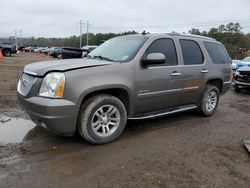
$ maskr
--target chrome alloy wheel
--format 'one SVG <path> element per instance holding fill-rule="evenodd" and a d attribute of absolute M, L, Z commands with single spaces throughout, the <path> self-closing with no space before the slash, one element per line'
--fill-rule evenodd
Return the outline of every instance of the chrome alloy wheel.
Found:
<path fill-rule="evenodd" d="M 95 134 L 101 137 L 107 137 L 111 135 L 115 132 L 118 127 L 120 123 L 121 119 L 120 113 L 116 107 L 112 105 L 105 105 L 96 110 L 96 111 L 93 116 L 91 126 Z"/>
<path fill-rule="evenodd" d="M 214 91 L 210 91 L 207 95 L 205 99 L 205 105 L 206 109 L 208 112 L 212 112 L 215 108 L 216 107 L 218 98 L 216 92 Z"/>

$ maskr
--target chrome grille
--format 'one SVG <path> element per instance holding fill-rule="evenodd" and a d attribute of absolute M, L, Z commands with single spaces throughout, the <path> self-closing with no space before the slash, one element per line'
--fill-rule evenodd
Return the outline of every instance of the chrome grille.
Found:
<path fill-rule="evenodd" d="M 240 82 L 250 83 L 250 76 L 236 76 L 236 80 Z"/>
<path fill-rule="evenodd" d="M 25 73 L 24 72 L 19 80 L 17 89 L 20 94 L 24 96 L 27 96 L 29 93 L 34 83 L 35 83 L 36 77 L 29 75 Z"/>

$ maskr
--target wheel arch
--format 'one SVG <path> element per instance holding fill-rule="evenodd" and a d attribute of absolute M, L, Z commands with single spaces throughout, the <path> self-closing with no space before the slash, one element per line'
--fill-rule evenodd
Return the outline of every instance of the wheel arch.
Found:
<path fill-rule="evenodd" d="M 103 94 L 105 94 L 113 96 L 118 98 L 124 105 L 126 109 L 128 115 L 132 113 L 133 106 L 132 95 L 130 91 L 127 88 L 123 87 L 107 87 L 103 88 L 94 88 L 89 90 L 83 94 L 79 102 L 80 106 L 79 111 L 81 107 L 89 98 L 90 98 L 96 95 Z"/>
<path fill-rule="evenodd" d="M 212 85 L 216 86 L 219 90 L 220 94 L 222 93 L 223 85 L 223 80 L 220 78 L 215 78 L 208 80 L 206 84 L 207 85 Z"/>

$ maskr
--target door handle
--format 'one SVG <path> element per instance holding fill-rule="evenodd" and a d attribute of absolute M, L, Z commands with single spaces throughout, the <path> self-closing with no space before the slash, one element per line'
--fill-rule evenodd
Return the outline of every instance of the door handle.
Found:
<path fill-rule="evenodd" d="M 205 74 L 209 72 L 207 69 L 204 69 L 200 71 L 202 72 L 200 73 Z"/>
<path fill-rule="evenodd" d="M 173 76 L 181 76 L 181 73 L 177 72 L 174 72 L 170 75 Z"/>

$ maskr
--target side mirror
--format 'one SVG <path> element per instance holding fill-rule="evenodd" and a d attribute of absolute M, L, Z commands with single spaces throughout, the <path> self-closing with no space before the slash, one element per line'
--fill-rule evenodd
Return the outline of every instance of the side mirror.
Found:
<path fill-rule="evenodd" d="M 150 53 L 152 54 L 148 54 L 146 58 L 141 60 L 141 63 L 143 67 L 148 67 L 146 66 L 151 65 L 164 64 L 166 59 L 165 55 L 161 53 Z"/>

